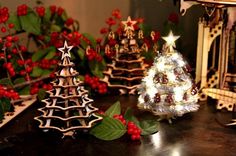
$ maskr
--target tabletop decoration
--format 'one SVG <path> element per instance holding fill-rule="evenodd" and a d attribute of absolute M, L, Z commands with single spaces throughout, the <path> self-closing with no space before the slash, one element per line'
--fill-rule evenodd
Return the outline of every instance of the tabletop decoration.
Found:
<path fill-rule="evenodd" d="M 175 42 L 180 36 L 174 36 L 171 31 L 168 36 L 162 38 L 167 42 L 163 47 L 162 53 L 155 59 L 154 65 L 150 68 L 146 77 L 142 81 L 142 83 L 139 94 L 140 93 L 138 105 L 138 108 L 151 111 L 155 115 L 157 115 L 163 118 L 171 119 L 170 118 L 176 116 L 181 116 L 186 113 L 198 110 L 199 106 L 197 103 L 198 99 L 198 92 L 197 88 L 192 79 L 190 73 L 191 69 L 185 60 L 184 60 L 182 55 L 175 50 Z"/>
<path fill-rule="evenodd" d="M 68 136 L 74 136 L 77 130 L 86 130 L 91 128 L 94 124 L 103 118 L 95 114 L 98 109 L 92 106 L 93 100 L 88 97 L 88 91 L 84 89 L 83 82 L 82 82 L 76 78 L 80 74 L 75 70 L 73 68 L 74 64 L 70 60 L 71 55 L 70 52 L 73 46 L 68 46 L 66 40 L 63 47 L 58 50 L 62 52 L 61 56 L 61 60 L 59 64 L 58 70 L 55 74 L 56 76 L 56 80 L 52 82 L 53 89 L 48 91 L 49 97 L 41 102 L 46 103 L 45 107 L 38 109 L 43 114 L 35 118 L 40 122 L 39 127 L 45 130 L 53 129 L 62 132 L 63 137 Z"/>

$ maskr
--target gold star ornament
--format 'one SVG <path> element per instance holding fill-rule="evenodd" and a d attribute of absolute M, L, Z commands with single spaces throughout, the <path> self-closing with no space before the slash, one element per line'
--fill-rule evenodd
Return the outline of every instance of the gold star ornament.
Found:
<path fill-rule="evenodd" d="M 68 46 L 67 41 L 66 42 L 65 40 L 64 45 L 62 48 L 58 48 L 58 50 L 62 52 L 62 56 L 61 59 L 64 59 L 64 57 L 68 57 L 71 58 L 70 50 L 74 47 L 72 46 Z"/>
<path fill-rule="evenodd" d="M 126 27 L 124 28 L 125 32 L 127 30 L 133 30 L 134 32 L 134 27 L 133 26 L 138 22 L 136 21 L 132 21 L 130 16 L 129 16 L 126 21 L 122 21 L 122 24 Z"/>
<path fill-rule="evenodd" d="M 175 41 L 181 36 L 174 36 L 171 30 L 169 34 L 169 35 L 165 37 L 161 37 L 166 41 L 166 46 L 170 48 L 170 51 L 173 51 L 173 47 L 174 49 L 176 45 L 175 46 Z"/>

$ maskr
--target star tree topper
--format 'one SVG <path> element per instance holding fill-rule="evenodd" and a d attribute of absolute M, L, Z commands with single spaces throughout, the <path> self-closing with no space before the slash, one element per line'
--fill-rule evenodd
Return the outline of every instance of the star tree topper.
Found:
<path fill-rule="evenodd" d="M 168 47 L 170 52 L 173 52 L 174 49 L 172 48 L 175 48 L 176 44 L 175 46 L 175 41 L 181 36 L 174 36 L 171 30 L 169 34 L 169 35 L 165 37 L 161 37 L 166 41 L 166 46 Z"/>
<path fill-rule="evenodd" d="M 62 52 L 62 56 L 61 58 L 63 61 L 64 57 L 68 57 L 71 58 L 70 50 L 74 47 L 72 46 L 68 46 L 67 41 L 66 42 L 65 40 L 64 45 L 62 48 L 58 48 L 58 50 Z"/>
<path fill-rule="evenodd" d="M 127 30 L 133 30 L 134 32 L 134 27 L 133 26 L 138 22 L 136 21 L 132 21 L 130 16 L 129 16 L 126 21 L 122 21 L 122 24 L 126 27 L 124 28 L 125 32 Z"/>

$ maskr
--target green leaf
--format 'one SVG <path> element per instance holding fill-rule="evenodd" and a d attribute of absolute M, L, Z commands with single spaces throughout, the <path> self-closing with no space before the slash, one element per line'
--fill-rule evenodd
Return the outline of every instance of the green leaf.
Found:
<path fill-rule="evenodd" d="M 142 23 L 140 25 L 139 23 L 139 28 L 143 31 L 144 35 L 145 36 L 149 36 L 151 32 L 152 29 L 151 28 L 149 25 Z"/>
<path fill-rule="evenodd" d="M 22 95 L 30 95 L 30 86 L 27 86 L 25 87 L 19 91 L 19 94 Z"/>
<path fill-rule="evenodd" d="M 10 111 L 11 106 L 10 99 L 4 98 L 3 97 L 0 101 L 0 103 L 1 109 L 3 113 Z"/>
<path fill-rule="evenodd" d="M 44 18 L 45 21 L 49 22 L 51 17 L 51 13 L 50 8 L 46 8 Z"/>
<path fill-rule="evenodd" d="M 141 135 L 150 135 L 157 132 L 159 127 L 159 123 L 155 120 L 145 120 L 140 122 L 140 127 L 142 131 Z"/>
<path fill-rule="evenodd" d="M 68 16 L 66 12 L 67 11 L 64 11 L 61 16 L 62 20 L 65 21 L 67 20 Z"/>
<path fill-rule="evenodd" d="M 18 78 L 17 77 L 14 81 L 14 84 L 17 84 L 25 82 L 25 79 L 22 77 Z"/>
<path fill-rule="evenodd" d="M 24 30 L 29 33 L 34 33 L 32 34 L 39 35 L 41 33 L 40 30 L 41 21 L 39 17 L 37 16 L 35 12 L 31 11 L 29 11 L 27 15 L 23 16 L 19 16 L 20 22 L 23 30 Z"/>
<path fill-rule="evenodd" d="M 53 58 L 55 56 L 56 52 L 54 51 L 49 51 L 48 53 L 44 58 L 44 59 L 48 59 L 48 60 Z"/>
<path fill-rule="evenodd" d="M 61 31 L 61 27 L 55 24 L 51 25 L 50 31 L 53 32 L 60 32 Z"/>
<path fill-rule="evenodd" d="M 82 35 L 88 39 L 89 41 L 90 39 L 91 44 L 94 49 L 96 48 L 96 43 L 97 45 L 95 38 L 91 35 L 87 33 L 83 33 Z"/>
<path fill-rule="evenodd" d="M 107 117 L 104 117 L 102 122 L 93 128 L 91 129 L 90 134 L 91 134 L 100 139 L 105 140 L 112 140 L 117 139 L 124 135 L 126 132 L 127 131 L 126 128 L 119 120 L 106 116 Z"/>
<path fill-rule="evenodd" d="M 94 61 L 89 61 L 89 67 L 93 75 L 97 76 L 101 78 L 103 77 L 103 72 L 105 68 L 105 64 L 103 59 L 102 63 L 98 62 L 93 60 Z"/>
<path fill-rule="evenodd" d="M 35 62 L 42 59 L 47 53 L 46 51 L 40 50 L 36 52 L 32 55 L 32 61 Z"/>
<path fill-rule="evenodd" d="M 79 48 L 77 51 L 77 53 L 79 56 L 81 60 L 83 60 L 85 55 L 85 51 Z"/>
<path fill-rule="evenodd" d="M 8 23 L 13 23 L 14 24 L 14 28 L 16 31 L 20 31 L 21 29 L 21 27 L 19 19 L 17 15 L 12 13 L 11 15 L 10 13 L 10 16 L 7 22 Z"/>
<path fill-rule="evenodd" d="M 13 84 L 10 79 L 6 78 L 2 78 L 1 80 L 0 78 L 0 84 L 8 86 L 13 86 Z"/>
<path fill-rule="evenodd" d="M 46 96 L 46 91 L 43 89 L 39 89 L 38 95 L 38 99 L 41 100 L 43 100 Z"/>
<path fill-rule="evenodd" d="M 117 114 L 117 115 L 121 114 L 121 109 L 120 102 L 118 101 L 116 102 L 106 110 L 105 114 L 110 117 L 112 117 Z"/>
<path fill-rule="evenodd" d="M 42 75 L 43 71 L 43 69 L 39 67 L 35 66 L 34 68 L 33 66 L 32 74 L 31 72 L 30 76 L 35 77 L 40 77 Z"/>
<path fill-rule="evenodd" d="M 44 58 L 45 57 L 47 57 L 47 60 L 49 57 L 49 60 L 52 56 L 53 54 L 53 57 L 56 51 L 56 48 L 53 46 L 51 46 L 45 49 L 41 50 L 39 50 L 39 51 L 34 53 L 32 56 L 32 61 L 35 62 L 40 60 Z"/>
<path fill-rule="evenodd" d="M 52 70 L 44 69 L 41 74 L 41 76 L 43 76 L 50 75 L 52 72 Z"/>
<path fill-rule="evenodd" d="M 84 81 L 84 76 L 80 75 L 78 76 L 77 76 L 80 81 Z"/>
<path fill-rule="evenodd" d="M 88 45 L 87 42 L 85 42 L 81 37 L 80 40 L 80 44 L 84 50 L 85 49 L 86 49 Z"/>
<path fill-rule="evenodd" d="M 135 123 L 140 129 L 141 127 L 140 126 L 140 122 L 139 121 L 133 114 L 131 109 L 129 108 L 128 108 L 124 116 L 124 117 L 126 120 L 127 121 L 131 121 Z"/>

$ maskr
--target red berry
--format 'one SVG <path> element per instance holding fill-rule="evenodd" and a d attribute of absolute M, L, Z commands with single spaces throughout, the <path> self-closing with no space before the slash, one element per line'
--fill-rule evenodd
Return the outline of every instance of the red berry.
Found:
<path fill-rule="evenodd" d="M 7 41 L 11 42 L 13 38 L 11 37 L 13 36 L 7 36 L 6 39 Z"/>
<path fill-rule="evenodd" d="M 6 41 L 5 46 L 9 48 L 10 46 L 11 48 L 12 44 L 11 42 L 7 42 Z"/>
<path fill-rule="evenodd" d="M 7 58 L 10 59 L 13 57 L 9 54 L 8 56 L 7 54 Z"/>
<path fill-rule="evenodd" d="M 8 26 L 10 29 L 13 28 L 14 28 L 14 24 L 13 23 L 9 23 Z"/>
<path fill-rule="evenodd" d="M 14 40 L 15 42 L 19 40 L 19 37 L 18 36 L 14 36 L 13 38 L 13 42 Z"/>
<path fill-rule="evenodd" d="M 57 11 L 57 13 L 60 17 L 64 11 L 64 9 L 60 7 L 59 7 Z"/>
<path fill-rule="evenodd" d="M 30 73 L 32 71 L 32 67 L 27 67 L 26 70 L 27 73 Z"/>
<path fill-rule="evenodd" d="M 28 49 L 24 46 L 20 46 L 20 50 L 23 52 L 26 52 L 27 50 Z"/>
<path fill-rule="evenodd" d="M 51 7 L 50 5 L 50 10 L 52 14 L 56 12 L 56 7 L 57 6 L 53 5 Z"/>
<path fill-rule="evenodd" d="M 6 32 L 6 28 L 5 27 L 1 27 L 1 30 L 4 34 Z"/>

